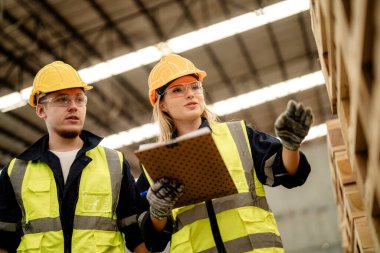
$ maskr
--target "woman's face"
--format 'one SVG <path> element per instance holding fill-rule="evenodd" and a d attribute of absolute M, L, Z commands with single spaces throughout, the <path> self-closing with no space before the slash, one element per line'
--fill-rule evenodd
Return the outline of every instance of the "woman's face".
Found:
<path fill-rule="evenodd" d="M 168 87 L 163 96 L 160 102 L 160 109 L 170 115 L 174 122 L 179 121 L 190 121 L 199 120 L 205 108 L 205 104 L 203 90 L 200 82 L 198 82 L 194 77 L 195 81 L 187 82 L 188 83 L 178 82 L 173 84 Z"/>

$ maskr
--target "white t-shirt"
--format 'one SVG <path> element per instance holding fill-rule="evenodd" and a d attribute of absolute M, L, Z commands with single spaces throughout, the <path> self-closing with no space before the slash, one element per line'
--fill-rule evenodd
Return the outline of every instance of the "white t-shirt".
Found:
<path fill-rule="evenodd" d="M 49 150 L 53 153 L 60 159 L 61 166 L 65 184 L 70 170 L 70 168 L 77 154 L 80 149 L 75 149 L 75 150 L 60 152 L 61 151 L 57 151 Z"/>

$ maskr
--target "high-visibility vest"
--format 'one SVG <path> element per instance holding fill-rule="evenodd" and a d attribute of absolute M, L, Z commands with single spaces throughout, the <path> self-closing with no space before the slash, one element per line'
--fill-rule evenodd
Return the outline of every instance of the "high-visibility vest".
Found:
<path fill-rule="evenodd" d="M 85 154 L 93 160 L 83 169 L 80 181 L 78 199 L 75 211 L 72 239 L 71 252 L 125 252 L 125 247 L 123 237 L 117 226 L 116 209 L 119 195 L 122 176 L 122 166 L 123 158 L 120 152 L 98 146 Z M 60 218 L 59 204 L 57 197 L 57 188 L 52 170 L 45 163 L 12 159 L 8 171 L 15 194 L 22 211 L 22 223 L 23 235 L 17 252 L 64 252 L 64 238 Z"/>
<path fill-rule="evenodd" d="M 224 246 L 227 252 L 239 253 L 242 252 L 256 252 L 255 249 L 260 249 L 260 252 L 284 252 L 280 236 L 274 216 L 269 207 L 265 196 L 265 192 L 263 186 L 258 179 L 256 175 L 245 125 L 243 121 L 238 122 L 220 123 L 211 125 L 212 131 L 212 136 L 238 190 L 237 194 L 211 200 L 214 208 L 219 229 Z M 214 241 L 207 210 L 204 202 L 197 204 L 178 208 L 173 210 L 173 215 L 179 230 L 172 235 L 171 244 L 171 253 L 188 253 L 192 252 L 203 253 L 217 253 L 218 251 Z"/>

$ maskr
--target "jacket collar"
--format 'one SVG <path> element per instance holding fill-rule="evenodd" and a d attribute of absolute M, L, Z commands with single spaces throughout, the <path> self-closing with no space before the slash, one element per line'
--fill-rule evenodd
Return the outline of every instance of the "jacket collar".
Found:
<path fill-rule="evenodd" d="M 47 159 L 48 149 L 48 145 L 49 137 L 50 136 L 46 135 L 42 137 L 17 157 L 19 159 L 27 161 L 45 160 Z M 88 131 L 84 130 L 81 131 L 80 138 L 84 141 L 84 145 L 78 153 L 82 153 L 92 149 L 96 147 L 100 143 L 103 138 L 96 135 Z"/>
<path fill-rule="evenodd" d="M 203 117 L 201 117 L 201 121 L 202 119 L 200 126 L 197 128 L 200 129 L 204 127 L 209 127 L 211 130 L 211 128 L 208 121 Z M 177 138 L 178 136 L 177 130 L 175 130 L 172 135 L 172 139 Z"/>

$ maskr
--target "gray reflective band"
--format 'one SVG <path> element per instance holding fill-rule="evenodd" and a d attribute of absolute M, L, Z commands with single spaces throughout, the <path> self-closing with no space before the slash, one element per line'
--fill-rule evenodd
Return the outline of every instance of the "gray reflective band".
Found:
<path fill-rule="evenodd" d="M 269 207 L 267 201 L 265 197 L 260 197 L 258 196 L 253 198 L 251 192 L 247 192 L 243 193 L 240 193 L 216 199 L 213 200 L 213 204 L 214 208 L 216 214 L 227 210 L 234 209 L 247 206 L 255 206 L 265 210 L 269 212 Z M 177 215 L 178 227 L 179 229 L 194 222 L 199 220 L 208 218 L 208 214 L 204 203 L 196 206 L 189 210 L 181 213 Z"/>
<path fill-rule="evenodd" d="M 24 234 L 32 234 L 37 233 L 54 231 L 58 231 L 62 230 L 61 224 L 60 217 L 56 217 L 58 218 L 43 218 L 32 220 L 30 220 L 27 224 L 23 224 L 23 226 L 22 226 Z"/>
<path fill-rule="evenodd" d="M 22 185 L 27 167 L 28 163 L 28 161 L 21 160 L 19 159 L 15 159 L 15 162 L 12 171 L 11 170 L 10 180 L 12 184 L 18 204 L 19 204 L 23 215 L 23 222 L 25 219 L 25 209 L 23 204 L 21 192 L 22 192 Z"/>
<path fill-rule="evenodd" d="M 80 216 L 76 215 L 74 218 L 74 229 L 81 230 L 95 230 L 114 231 L 118 231 L 116 221 L 111 218 L 94 216 Z"/>
<path fill-rule="evenodd" d="M 1 222 L 0 220 L 0 230 L 5 231 L 12 232 L 16 232 L 17 230 L 17 224 L 19 223 L 13 223 Z"/>
<path fill-rule="evenodd" d="M 119 225 L 122 227 L 126 227 L 135 223 L 137 223 L 137 215 L 134 215 L 127 217 L 120 220 L 119 221 Z"/>
<path fill-rule="evenodd" d="M 275 161 L 276 154 L 275 154 L 270 157 L 270 158 L 265 161 L 264 170 L 264 172 L 267 177 L 266 181 L 266 185 L 271 186 L 273 186 L 274 182 L 274 180 L 273 169 L 272 169 L 274 161 Z"/>
<path fill-rule="evenodd" d="M 116 211 L 116 209 L 118 201 L 119 191 L 120 193 L 122 174 L 122 170 L 119 157 L 117 151 L 106 148 L 104 148 L 109 169 L 111 182 L 112 192 L 112 213 L 114 214 Z"/>
<path fill-rule="evenodd" d="M 283 248 L 282 244 L 281 239 L 278 235 L 271 233 L 255 233 L 257 234 L 252 234 L 232 240 L 223 243 L 227 252 L 241 253 L 254 250 L 255 249 L 266 248 Z M 214 247 L 203 251 L 200 251 L 200 253 L 218 253 L 216 247 Z"/>
<path fill-rule="evenodd" d="M 245 137 L 242 126 L 240 121 L 235 121 L 237 122 L 228 122 L 227 125 L 230 131 L 238 150 L 240 158 L 245 174 L 248 186 L 250 191 L 256 195 L 253 174 L 253 159 L 249 151 L 250 149 Z"/>

